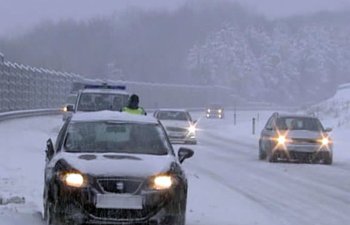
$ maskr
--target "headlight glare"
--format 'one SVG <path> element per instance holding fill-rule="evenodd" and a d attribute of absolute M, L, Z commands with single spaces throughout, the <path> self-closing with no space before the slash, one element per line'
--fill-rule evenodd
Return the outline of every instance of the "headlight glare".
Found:
<path fill-rule="evenodd" d="M 277 140 L 278 144 L 282 145 L 285 144 L 286 140 L 286 137 L 284 136 L 279 136 Z"/>
<path fill-rule="evenodd" d="M 322 138 L 322 142 L 321 140 L 322 145 L 326 145 L 325 146 L 329 144 L 330 141 L 329 140 L 327 137 Z"/>
<path fill-rule="evenodd" d="M 171 176 L 167 175 L 160 175 L 153 178 L 153 183 L 152 188 L 156 190 L 162 190 L 169 189 L 173 184 L 173 180 Z"/>
<path fill-rule="evenodd" d="M 75 187 L 79 188 L 84 186 L 84 184 L 85 184 L 83 175 L 82 175 L 79 173 L 66 173 L 63 177 L 63 182 L 68 186 Z"/>
<path fill-rule="evenodd" d="M 188 132 L 191 133 L 195 133 L 196 129 L 196 127 L 194 125 L 190 125 L 189 129 L 188 127 Z"/>
<path fill-rule="evenodd" d="M 222 113 L 222 110 L 220 109 L 219 108 L 218 113 Z"/>
<path fill-rule="evenodd" d="M 210 113 L 212 111 L 209 109 L 207 109 L 207 112 Z"/>

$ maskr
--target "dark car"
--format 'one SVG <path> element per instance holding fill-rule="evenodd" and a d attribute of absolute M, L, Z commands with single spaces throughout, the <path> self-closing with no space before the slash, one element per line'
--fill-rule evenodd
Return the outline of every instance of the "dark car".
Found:
<path fill-rule="evenodd" d="M 73 113 L 68 111 L 68 107 L 69 105 L 74 108 L 74 106 L 76 102 L 77 98 L 77 94 L 69 94 L 67 98 L 66 97 L 66 101 L 62 108 L 62 115 L 63 115 L 62 119 L 64 122 L 67 118 L 71 117 L 72 114 Z"/>
<path fill-rule="evenodd" d="M 72 224 L 76 225 L 89 224 L 155 224 L 185 225 L 187 190 L 188 189 L 186 176 L 180 165 L 186 158 L 190 158 L 193 154 L 192 150 L 180 147 L 177 157 L 162 126 L 154 117 L 130 115 L 126 113 L 106 111 L 99 112 L 77 113 L 67 120 L 61 129 L 54 146 L 50 138 L 47 142 L 44 193 L 44 217 L 48 224 Z"/>
<path fill-rule="evenodd" d="M 206 118 L 216 118 L 223 119 L 224 117 L 224 107 L 222 105 L 218 104 L 211 104 L 213 105 L 208 106 L 205 111 L 206 115 Z"/>
<path fill-rule="evenodd" d="M 318 118 L 310 116 L 298 115 L 287 115 L 275 113 L 268 119 L 267 123 L 263 129 L 259 141 L 259 159 L 264 160 L 266 157 L 269 162 L 275 162 L 279 160 L 297 161 L 306 162 L 321 162 L 325 164 L 332 164 L 333 154 L 333 144 L 331 139 L 329 136 L 330 128 L 324 129 Z"/>

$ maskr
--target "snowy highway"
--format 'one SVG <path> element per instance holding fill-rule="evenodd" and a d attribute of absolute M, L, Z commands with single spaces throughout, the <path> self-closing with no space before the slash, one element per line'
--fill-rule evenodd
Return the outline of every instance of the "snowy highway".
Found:
<path fill-rule="evenodd" d="M 267 118 L 272 112 L 259 112 L 259 119 L 255 135 L 252 135 L 251 117 L 257 117 L 257 112 L 246 112 L 237 113 L 238 118 L 237 125 L 233 125 L 233 112 L 227 112 L 225 119 L 204 119 L 201 114 L 193 114 L 193 118 L 199 119 L 198 132 L 198 145 L 185 145 L 195 151 L 195 156 L 184 163 L 189 181 L 189 191 L 187 211 L 187 225 L 211 225 L 215 224 L 226 225 L 335 225 L 348 224 L 350 220 L 350 154 L 347 134 L 350 130 L 346 128 L 334 129 L 333 136 L 335 142 L 334 155 L 334 164 L 330 166 L 289 163 L 270 163 L 258 160 L 258 141 L 259 133 Z M 40 225 L 45 224 L 41 217 L 44 158 L 45 141 L 50 137 L 55 138 L 62 123 L 61 116 L 53 116 L 22 119 L 0 122 L 0 203 L 0 225 Z M 25 197 L 25 202 L 21 202 L 21 197 Z M 175 151 L 181 146 L 175 145 Z"/>

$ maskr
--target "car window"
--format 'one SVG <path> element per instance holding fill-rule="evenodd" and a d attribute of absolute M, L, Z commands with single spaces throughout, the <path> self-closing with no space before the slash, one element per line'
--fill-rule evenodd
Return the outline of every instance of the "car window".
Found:
<path fill-rule="evenodd" d="M 82 93 L 79 100 L 77 108 L 77 111 L 97 111 L 106 110 L 119 111 L 125 106 L 126 106 L 128 99 L 128 95 L 124 94 L 120 94 L 114 93 L 113 94 L 107 93 Z"/>
<path fill-rule="evenodd" d="M 122 123 L 98 122 L 76 122 L 69 125 L 66 135 L 65 146 L 66 151 L 73 152 L 106 152 L 140 154 L 165 155 L 171 150 L 167 140 L 164 132 L 160 125 L 156 124 L 144 124 Z"/>
<path fill-rule="evenodd" d="M 273 117 L 270 117 L 265 126 L 265 129 L 270 130 L 273 128 Z"/>
<path fill-rule="evenodd" d="M 187 114 L 186 112 L 178 111 L 159 111 L 156 115 L 158 120 L 178 120 L 189 121 L 190 119 Z"/>
<path fill-rule="evenodd" d="M 300 130 L 319 131 L 323 131 L 323 127 L 319 120 L 315 118 L 294 117 L 284 117 L 282 118 L 278 118 L 277 121 L 277 125 L 278 129 L 285 130 Z"/>

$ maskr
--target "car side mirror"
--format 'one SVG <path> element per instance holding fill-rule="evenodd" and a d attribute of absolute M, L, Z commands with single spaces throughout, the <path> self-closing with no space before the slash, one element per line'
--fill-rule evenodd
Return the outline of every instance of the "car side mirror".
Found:
<path fill-rule="evenodd" d="M 330 132 L 334 129 L 330 128 L 326 128 L 325 127 L 324 132 Z"/>
<path fill-rule="evenodd" d="M 184 160 L 190 158 L 194 155 L 194 151 L 190 149 L 182 147 L 181 147 L 178 152 L 178 158 L 180 163 L 183 163 Z"/>
<path fill-rule="evenodd" d="M 74 110 L 74 105 L 68 104 L 70 105 L 65 106 L 67 107 L 67 111 L 69 112 L 73 112 Z"/>
<path fill-rule="evenodd" d="M 47 140 L 46 145 L 46 158 L 47 160 L 51 160 L 54 154 L 54 148 L 53 143 L 51 139 L 51 138 Z"/>

